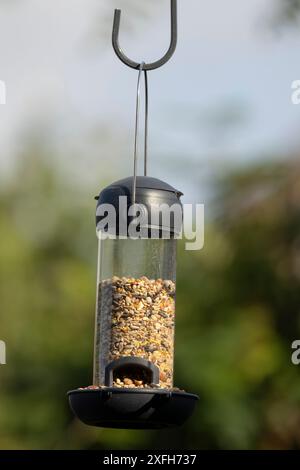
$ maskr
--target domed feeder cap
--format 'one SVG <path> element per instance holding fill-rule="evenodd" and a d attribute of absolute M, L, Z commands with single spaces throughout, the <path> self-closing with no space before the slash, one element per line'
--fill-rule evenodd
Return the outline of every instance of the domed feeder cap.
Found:
<path fill-rule="evenodd" d="M 147 233 L 147 237 L 156 238 L 154 234 L 156 229 L 159 238 L 165 233 L 169 233 L 172 237 L 180 235 L 182 227 L 183 212 L 180 197 L 184 194 L 167 183 L 155 178 L 142 176 L 137 176 L 136 181 L 135 204 L 139 205 L 140 213 L 145 216 L 143 225 L 141 223 L 141 230 Z M 134 217 L 128 215 L 128 209 L 133 203 L 133 187 L 134 177 L 129 177 L 113 183 L 101 191 L 99 196 L 95 197 L 98 200 L 96 214 L 96 227 L 107 215 L 99 212 L 99 207 L 108 204 L 114 207 L 116 214 L 116 220 L 114 226 L 106 227 L 104 231 L 110 233 L 111 231 L 117 235 L 121 235 L 128 236 L 128 228 Z M 161 217 L 162 204 L 170 208 L 170 217 Z M 120 197 L 126 197 L 120 205 Z"/>

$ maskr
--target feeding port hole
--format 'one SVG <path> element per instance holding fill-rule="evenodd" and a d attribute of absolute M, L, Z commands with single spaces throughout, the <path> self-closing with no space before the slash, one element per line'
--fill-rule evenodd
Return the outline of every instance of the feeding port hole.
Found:
<path fill-rule="evenodd" d="M 112 362 L 106 367 L 105 378 L 106 386 L 138 386 L 144 384 L 150 385 L 152 384 L 157 385 L 159 382 L 159 370 L 157 366 L 149 361 L 135 357 L 125 357 Z"/>

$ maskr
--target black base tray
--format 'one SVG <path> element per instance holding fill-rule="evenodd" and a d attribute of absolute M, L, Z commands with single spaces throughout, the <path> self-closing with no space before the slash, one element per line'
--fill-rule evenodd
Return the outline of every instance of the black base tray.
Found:
<path fill-rule="evenodd" d="M 71 408 L 75 415 L 84 423 L 92 426 L 101 427 L 127 429 L 156 429 L 176 426 L 181 425 L 190 417 L 194 409 L 199 396 L 184 392 L 170 391 L 163 389 L 146 390 L 111 388 L 93 390 L 89 389 L 79 389 L 68 392 L 69 400 Z"/>

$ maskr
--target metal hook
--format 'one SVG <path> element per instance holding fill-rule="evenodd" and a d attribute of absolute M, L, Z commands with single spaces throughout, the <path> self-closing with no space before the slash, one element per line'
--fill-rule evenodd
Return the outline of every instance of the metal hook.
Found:
<path fill-rule="evenodd" d="M 171 41 L 170 46 L 167 52 L 161 59 L 149 64 L 145 64 L 143 68 L 146 71 L 153 70 L 162 66 L 170 60 L 176 49 L 178 32 L 177 25 L 177 0 L 171 0 Z M 132 68 L 137 69 L 140 67 L 140 63 L 133 61 L 126 56 L 122 50 L 119 44 L 119 35 L 121 14 L 121 10 L 117 9 L 115 11 L 112 38 L 112 43 L 116 54 L 123 63 L 128 66 Z"/>

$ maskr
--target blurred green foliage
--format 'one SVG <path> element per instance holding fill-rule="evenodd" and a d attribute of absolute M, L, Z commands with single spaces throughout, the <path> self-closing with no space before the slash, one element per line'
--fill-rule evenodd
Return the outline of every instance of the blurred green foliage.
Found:
<path fill-rule="evenodd" d="M 80 189 L 61 177 L 61 173 L 49 163 L 51 159 L 42 148 L 35 148 L 22 155 L 13 177 L 1 184 L 0 203 L 0 337 L 7 343 L 7 365 L 0 367 L 0 449 L 70 449 L 205 448 L 215 449 L 284 448 L 300 448 L 300 380 L 298 367 L 291 364 L 291 342 L 300 336 L 300 196 L 299 192 L 300 166 L 294 162 L 253 167 L 230 173 L 215 182 L 214 221 L 207 219 L 205 249 L 198 252 L 185 252 L 183 243 L 179 245 L 178 262 L 176 357 L 175 385 L 201 395 L 196 413 L 183 428 L 165 431 L 128 431 L 91 428 L 77 422 L 69 409 L 66 394 L 67 390 L 91 384 L 92 371 L 96 256 L 93 195 L 101 188 Z"/>
<path fill-rule="evenodd" d="M 277 15 L 277 19 L 280 24 L 298 24 L 300 9 L 300 1 L 298 0 L 278 0 L 277 3 L 278 8 Z"/>

